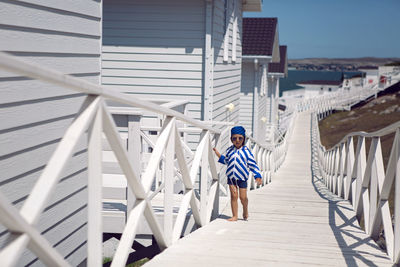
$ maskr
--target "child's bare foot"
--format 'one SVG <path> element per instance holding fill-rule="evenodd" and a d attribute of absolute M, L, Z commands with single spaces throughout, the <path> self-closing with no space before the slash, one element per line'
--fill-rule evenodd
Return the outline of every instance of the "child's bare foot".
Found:
<path fill-rule="evenodd" d="M 228 219 L 226 220 L 228 221 L 236 221 L 239 219 L 236 217 L 232 217 Z"/>
<path fill-rule="evenodd" d="M 246 222 L 248 220 L 249 216 L 248 212 L 247 214 L 243 213 L 243 218 Z"/>

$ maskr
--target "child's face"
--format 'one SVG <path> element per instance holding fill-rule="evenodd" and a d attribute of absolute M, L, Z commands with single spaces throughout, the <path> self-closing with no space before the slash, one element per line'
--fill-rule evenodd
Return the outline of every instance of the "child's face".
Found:
<path fill-rule="evenodd" d="M 235 134 L 231 136 L 231 140 L 233 144 L 236 148 L 239 148 L 243 146 L 244 138 L 242 135 L 238 134 Z"/>

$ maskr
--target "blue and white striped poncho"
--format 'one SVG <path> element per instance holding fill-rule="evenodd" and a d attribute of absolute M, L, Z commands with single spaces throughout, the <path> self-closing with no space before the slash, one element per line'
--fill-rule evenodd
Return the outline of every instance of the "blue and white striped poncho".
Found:
<path fill-rule="evenodd" d="M 247 146 L 243 146 L 238 149 L 233 145 L 227 149 L 226 153 L 219 158 L 218 162 L 229 165 L 226 172 L 228 179 L 235 179 L 245 181 L 247 181 L 249 176 L 249 170 L 253 172 L 255 180 L 262 177 L 259 171 L 259 167 L 258 167 L 253 155 Z"/>

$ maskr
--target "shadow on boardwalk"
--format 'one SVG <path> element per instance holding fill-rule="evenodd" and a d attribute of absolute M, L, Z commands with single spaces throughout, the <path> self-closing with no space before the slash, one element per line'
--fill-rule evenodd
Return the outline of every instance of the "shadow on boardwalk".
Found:
<path fill-rule="evenodd" d="M 318 162 L 316 134 L 313 130 L 313 121 L 311 121 L 311 143 L 312 147 L 311 152 L 311 171 L 312 175 L 311 177 L 313 186 L 318 195 L 329 202 L 329 224 L 336 240 L 341 250 L 344 259 L 345 259 L 347 266 L 358 266 L 356 259 L 360 260 L 369 266 L 379 266 L 364 256 L 372 256 L 384 259 L 388 258 L 379 255 L 359 250 L 357 249 L 362 245 L 366 245 L 378 250 L 381 250 L 379 246 L 369 237 L 361 238 L 353 233 L 365 232 L 359 225 L 352 207 L 349 201 L 343 199 L 333 194 L 326 186 L 321 176 Z M 345 240 L 345 235 L 353 240 L 351 244 Z M 337 214 L 344 222 L 337 222 Z"/>

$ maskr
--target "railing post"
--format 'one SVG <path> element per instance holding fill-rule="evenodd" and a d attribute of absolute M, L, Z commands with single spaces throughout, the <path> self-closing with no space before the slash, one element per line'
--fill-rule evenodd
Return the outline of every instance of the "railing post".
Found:
<path fill-rule="evenodd" d="M 339 159 L 338 178 L 338 190 L 337 194 L 338 196 L 343 198 L 344 196 L 344 168 L 345 148 L 345 143 L 341 143 L 340 145 L 339 152 Z"/>
<path fill-rule="evenodd" d="M 102 266 L 102 231 L 103 233 L 102 224 L 102 150 L 102 111 L 100 106 L 94 119 L 93 123 L 89 129 L 88 137 L 88 213 L 88 255 L 87 262 L 88 266 Z"/>
<path fill-rule="evenodd" d="M 203 226 L 207 224 L 207 203 L 208 195 L 207 197 L 208 177 L 208 144 L 209 141 L 206 139 L 210 137 L 207 131 L 203 131 L 201 135 L 201 138 L 206 138 L 204 145 L 201 161 L 201 165 L 200 186 L 200 213 L 202 225 Z"/>
<path fill-rule="evenodd" d="M 171 244 L 172 240 L 173 226 L 173 219 L 174 191 L 173 193 L 174 185 L 174 170 L 175 148 L 175 129 L 176 125 L 173 121 L 172 129 L 165 149 L 165 170 L 164 175 L 165 173 L 164 182 L 164 234 L 167 244 Z M 168 116 L 163 124 L 166 125 L 168 121 L 172 120 L 172 117 Z"/>
<path fill-rule="evenodd" d="M 335 152 L 334 168 L 333 173 L 333 188 L 332 192 L 335 194 L 337 194 L 338 188 L 338 183 L 339 171 L 340 151 L 339 153 L 340 148 L 338 147 L 336 147 Z"/>
<path fill-rule="evenodd" d="M 352 202 L 354 210 L 356 210 L 358 205 L 358 197 L 360 194 L 362 185 L 362 181 L 365 170 L 366 164 L 365 142 L 365 138 L 359 135 L 358 139 L 356 155 L 355 169 L 353 169 L 352 180 L 353 178 L 352 187 Z"/>
<path fill-rule="evenodd" d="M 400 263 L 400 129 L 397 129 L 396 134 L 396 136 L 392 145 L 396 148 L 397 152 L 396 154 L 397 164 L 395 172 L 395 182 L 394 180 L 395 192 L 396 192 L 394 200 L 394 263 L 396 264 Z"/>
<path fill-rule="evenodd" d="M 352 171 L 354 160 L 354 148 L 353 137 L 348 137 L 347 141 L 346 152 L 346 160 L 345 158 L 346 163 L 345 168 L 346 172 L 345 181 L 345 200 L 349 200 L 351 196 L 350 194 L 351 190 L 352 175 Z"/>
<path fill-rule="evenodd" d="M 141 173 L 141 140 L 140 129 L 141 115 L 128 115 L 128 145 L 127 143 L 128 151 L 128 155 L 130 160 L 133 168 L 136 172 L 137 177 L 140 177 Z M 135 201 L 135 198 L 131 190 L 128 185 L 127 190 L 127 218 L 132 209 Z"/>

